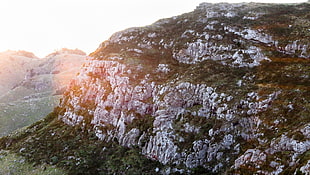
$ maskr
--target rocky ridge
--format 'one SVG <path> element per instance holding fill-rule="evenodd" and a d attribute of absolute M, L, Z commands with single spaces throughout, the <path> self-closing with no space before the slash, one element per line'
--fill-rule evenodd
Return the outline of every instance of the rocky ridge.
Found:
<path fill-rule="evenodd" d="M 151 26 L 144 28 L 133 28 L 115 34 L 97 50 L 75 80 L 60 106 L 65 108 L 65 112 L 59 115 L 59 119 L 70 125 L 93 125 L 97 137 L 108 142 L 116 138 L 121 145 L 129 147 L 138 145 L 147 157 L 165 164 L 169 163 L 178 165 L 183 164 L 188 168 L 201 166 L 214 172 L 219 172 L 223 169 L 234 167 L 235 171 L 252 167 L 258 173 L 272 173 L 264 170 L 262 166 L 266 166 L 276 174 L 282 172 L 284 167 L 296 166 L 299 156 L 309 151 L 310 143 L 308 139 L 302 140 L 296 140 L 287 136 L 287 131 L 270 139 L 265 138 L 266 131 L 273 130 L 278 126 L 285 123 L 285 115 L 269 124 L 263 116 L 264 112 L 276 110 L 283 111 L 296 105 L 303 105 L 290 103 L 286 106 L 279 106 L 273 103 L 280 103 L 288 91 L 299 91 L 294 95 L 297 99 L 300 94 L 304 94 L 304 106 L 309 106 L 309 94 L 304 90 L 294 87 L 287 89 L 279 87 L 262 88 L 257 82 L 265 83 L 258 74 L 268 74 L 257 71 L 262 65 L 272 63 L 272 57 L 292 58 L 301 59 L 310 59 L 309 40 L 302 35 L 309 35 L 309 31 L 298 35 L 297 41 L 279 37 L 279 33 L 273 35 L 272 30 L 282 30 L 301 27 L 305 30 L 309 30 L 309 21 L 304 24 L 289 23 L 291 19 L 303 17 L 296 15 L 301 11 L 309 8 L 309 4 L 286 7 L 293 9 L 290 14 L 285 14 L 288 25 L 279 29 L 280 25 L 270 29 L 266 28 L 264 22 L 273 15 L 271 11 L 259 12 L 260 8 L 272 8 L 266 5 L 244 4 L 218 4 L 214 5 L 205 3 L 199 6 L 193 13 L 159 21 Z M 232 89 L 226 89 L 224 84 L 215 85 L 216 82 L 192 81 L 187 78 L 196 78 L 205 72 L 213 72 L 200 66 L 214 63 L 212 61 L 235 70 L 246 69 L 237 80 L 229 79 Z M 295 115 L 304 119 L 299 125 L 295 132 L 300 132 L 308 127 L 309 108 L 305 107 L 302 114 Z M 135 120 L 148 116 L 153 122 L 145 131 L 135 127 Z M 289 162 L 281 162 L 275 154 L 288 151 Z M 237 140 L 256 142 L 255 147 L 247 149 Z M 309 73 L 305 71 L 301 80 L 307 90 Z M 170 37 L 165 34 L 174 31 L 174 36 Z M 204 121 L 201 123 L 190 122 L 196 119 Z M 305 66 L 309 65 L 309 61 L 305 61 Z M 211 73 L 205 77 L 215 75 Z M 308 134 L 302 133 L 304 138 Z M 197 133 L 201 137 L 194 137 Z"/>
<path fill-rule="evenodd" d="M 162 163 L 160 167 L 153 167 L 153 173 L 170 174 L 212 173 L 221 174 L 295 174 L 300 173 L 309 174 L 309 154 L 310 146 L 309 133 L 310 99 L 309 88 L 310 46 L 309 36 L 310 32 L 309 3 L 285 5 L 277 4 L 260 4 L 252 3 L 230 4 L 223 3 L 217 4 L 202 3 L 193 12 L 170 18 L 160 20 L 149 26 L 141 28 L 132 28 L 116 33 L 107 41 L 103 42 L 97 50 L 91 54 L 75 79 L 71 82 L 55 112 L 57 119 L 83 133 L 94 134 L 98 141 L 104 143 L 114 143 L 133 150 L 139 150 L 142 155 L 151 160 Z M 31 148 L 28 144 L 32 144 L 31 139 L 17 146 L 29 157 L 36 154 L 27 152 Z M 113 149 L 113 147 L 102 147 L 97 156 L 104 155 L 105 150 Z M 51 127 L 51 136 L 63 137 Z M 81 157 L 72 156 L 71 158 L 80 163 Z M 104 169 L 113 174 L 112 168 Z M 61 151 L 69 151 L 67 146 Z M 134 167 L 126 166 L 128 171 Z M 2 143 L 8 143 L 7 138 Z"/>

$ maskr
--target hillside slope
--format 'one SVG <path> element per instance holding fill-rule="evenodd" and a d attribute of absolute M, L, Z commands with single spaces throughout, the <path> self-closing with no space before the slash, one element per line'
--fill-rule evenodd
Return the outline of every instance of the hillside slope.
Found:
<path fill-rule="evenodd" d="M 29 125 L 42 118 L 52 111 L 54 107 L 58 105 L 60 99 L 62 94 L 72 78 L 76 75 L 86 57 L 85 53 L 79 50 L 62 49 L 51 54 L 44 58 L 37 58 L 31 53 L 23 51 L 8 51 L 0 54 L 0 58 L 2 70 L 0 74 L 1 85 L 0 92 L 0 136 L 4 136 L 16 129 Z"/>
<path fill-rule="evenodd" d="M 0 147 L 19 153 L 31 161 L 56 165 L 67 170 L 69 174 L 234 174 L 310 174 L 310 42 L 310 3 L 288 5 L 247 3 L 237 4 L 214 4 L 202 3 L 192 12 L 166 19 L 160 20 L 149 26 L 138 28 L 132 28 L 116 33 L 107 41 L 103 42 L 82 67 L 78 76 L 72 80 L 69 87 L 65 92 L 60 104 L 49 116 L 18 133 L 0 139 Z"/>
<path fill-rule="evenodd" d="M 24 75 L 26 74 L 27 70 L 37 65 L 39 59 L 33 54 L 29 52 L 23 51 L 7 51 L 5 52 L 0 53 L 0 67 L 1 65 L 0 78 L 1 82 L 0 87 L 0 94 L 3 94 L 10 90 L 24 79 Z"/>

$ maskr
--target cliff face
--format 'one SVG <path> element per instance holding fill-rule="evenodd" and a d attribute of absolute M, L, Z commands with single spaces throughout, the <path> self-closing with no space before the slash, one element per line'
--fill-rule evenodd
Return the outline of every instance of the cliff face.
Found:
<path fill-rule="evenodd" d="M 138 146 L 144 155 L 163 164 L 181 164 L 189 168 L 201 166 L 214 172 L 232 168 L 237 171 L 248 170 L 261 173 L 280 173 L 284 169 L 292 167 L 305 169 L 310 164 L 305 160 L 301 163 L 299 158 L 310 151 L 309 130 L 309 98 L 310 37 L 309 4 L 305 4 L 293 6 L 279 5 L 235 4 L 211 4 L 203 3 L 193 12 L 168 19 L 164 19 L 144 28 L 132 28 L 116 33 L 93 53 L 77 78 L 73 81 L 60 106 L 63 110 L 59 115 L 59 119 L 70 125 L 92 125 L 97 137 L 106 142 L 116 139 L 121 145 L 129 147 Z"/>
<path fill-rule="evenodd" d="M 97 50 L 91 54 L 78 75 L 71 83 L 57 109 L 58 119 L 84 133 L 93 133 L 102 142 L 115 142 L 122 146 L 137 149 L 147 158 L 161 163 L 163 168 L 153 168 L 156 172 L 164 174 L 201 172 L 248 174 L 256 173 L 261 174 L 309 173 L 310 161 L 309 151 L 310 147 L 310 78 L 310 39 L 310 4 L 283 5 L 273 4 L 214 4 L 202 3 L 193 12 L 167 19 L 162 19 L 151 25 L 141 28 L 132 28 L 116 33 L 107 41 L 103 42 Z"/>

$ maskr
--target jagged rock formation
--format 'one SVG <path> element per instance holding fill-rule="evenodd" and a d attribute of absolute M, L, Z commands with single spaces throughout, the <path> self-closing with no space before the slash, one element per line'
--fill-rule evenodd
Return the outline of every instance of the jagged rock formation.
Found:
<path fill-rule="evenodd" d="M 42 59 L 38 58 L 33 54 L 25 51 L 8 51 L 0 54 L 0 58 L 2 69 L 0 75 L 1 83 L 0 94 L 0 136 L 5 135 L 18 128 L 29 125 L 37 120 L 42 118 L 52 111 L 54 107 L 58 104 L 61 97 L 69 82 L 77 73 L 86 57 L 85 53 L 79 50 L 62 49 L 53 53 Z"/>
<path fill-rule="evenodd" d="M 309 167 L 310 97 L 309 91 L 310 79 L 310 43 L 309 39 L 310 29 L 310 3 L 290 5 L 245 3 L 239 4 L 216 4 L 202 3 L 193 12 L 170 18 L 160 20 L 153 24 L 142 28 L 132 28 L 114 34 L 109 40 L 104 42 L 88 59 L 77 77 L 72 81 L 56 111 L 59 120 L 83 133 L 94 133 L 101 143 L 115 142 L 122 146 L 140 150 L 141 154 L 149 159 L 162 163 L 162 168 L 154 167 L 152 171 L 163 174 L 204 172 L 223 174 L 277 174 L 310 173 Z M 27 141 L 16 148 L 23 148 L 23 152 L 29 153 L 31 141 Z M 62 137 L 54 128 L 49 131 L 53 136 Z M 81 158 L 71 157 L 80 163 Z M 105 146 L 102 150 L 112 149 Z"/>

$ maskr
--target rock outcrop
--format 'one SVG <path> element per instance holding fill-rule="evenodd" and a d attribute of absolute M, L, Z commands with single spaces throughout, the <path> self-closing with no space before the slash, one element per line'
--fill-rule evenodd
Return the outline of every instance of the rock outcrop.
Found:
<path fill-rule="evenodd" d="M 310 41 L 304 37 L 309 35 L 309 21 L 305 16 L 309 15 L 309 3 L 292 6 L 247 4 L 213 4 L 203 3 L 192 13 L 162 20 L 144 28 L 132 28 L 116 33 L 91 55 L 78 76 L 71 84 L 60 106 L 65 109 L 59 115 L 59 119 L 70 125 L 92 125 L 97 137 L 103 141 L 108 142 L 116 139 L 118 143 L 126 147 L 139 146 L 144 155 L 163 164 L 175 164 L 190 168 L 201 166 L 213 172 L 221 172 L 232 168 L 231 172 L 241 172 L 245 170 L 266 174 L 279 174 L 285 169 L 293 166 L 300 167 L 307 167 L 306 162 L 297 163 L 302 155 L 310 150 L 309 139 L 297 140 L 291 137 L 297 133 L 303 138 L 309 135 L 300 132 L 307 129 L 309 122 L 309 75 Z M 268 80 L 270 69 L 278 69 L 289 77 L 297 76 L 299 80 L 291 86 L 289 81 L 283 84 L 272 79 Z M 288 37 L 281 34 L 278 30 L 303 31 Z M 274 18 L 275 13 L 281 13 L 281 8 L 289 8 L 291 12 L 280 17 Z M 149 121 L 138 126 L 136 121 L 142 118 Z M 281 154 L 286 150 L 287 161 L 281 160 Z M 273 68 L 268 66 L 274 61 L 278 64 L 284 64 Z M 298 23 L 295 18 L 303 18 L 307 23 Z M 287 123 L 291 118 L 300 122 L 295 124 Z M 268 26 L 272 20 L 275 26 Z M 290 128 L 290 133 L 282 128 Z M 276 7 L 280 11 L 270 10 Z M 295 101 L 288 100 L 294 96 Z M 304 106 L 299 110 L 297 106 Z"/>
<path fill-rule="evenodd" d="M 162 163 L 162 168 L 154 167 L 155 172 L 163 174 L 179 173 L 188 174 L 197 172 L 225 174 L 287 174 L 302 173 L 309 174 L 310 146 L 309 134 L 310 98 L 309 90 L 310 54 L 309 26 L 310 3 L 288 5 L 247 3 L 235 4 L 222 3 L 218 4 L 201 3 L 193 12 L 170 18 L 160 20 L 149 26 L 138 28 L 132 28 L 116 33 L 107 41 L 103 42 L 97 50 L 90 55 L 77 76 L 71 82 L 56 110 L 58 119 L 68 125 L 84 133 L 93 133 L 101 143 L 116 143 L 121 146 L 139 150 L 141 154 L 151 160 Z M 105 147 L 100 150 L 114 149 Z M 53 136 L 58 134 L 51 130 Z"/>

